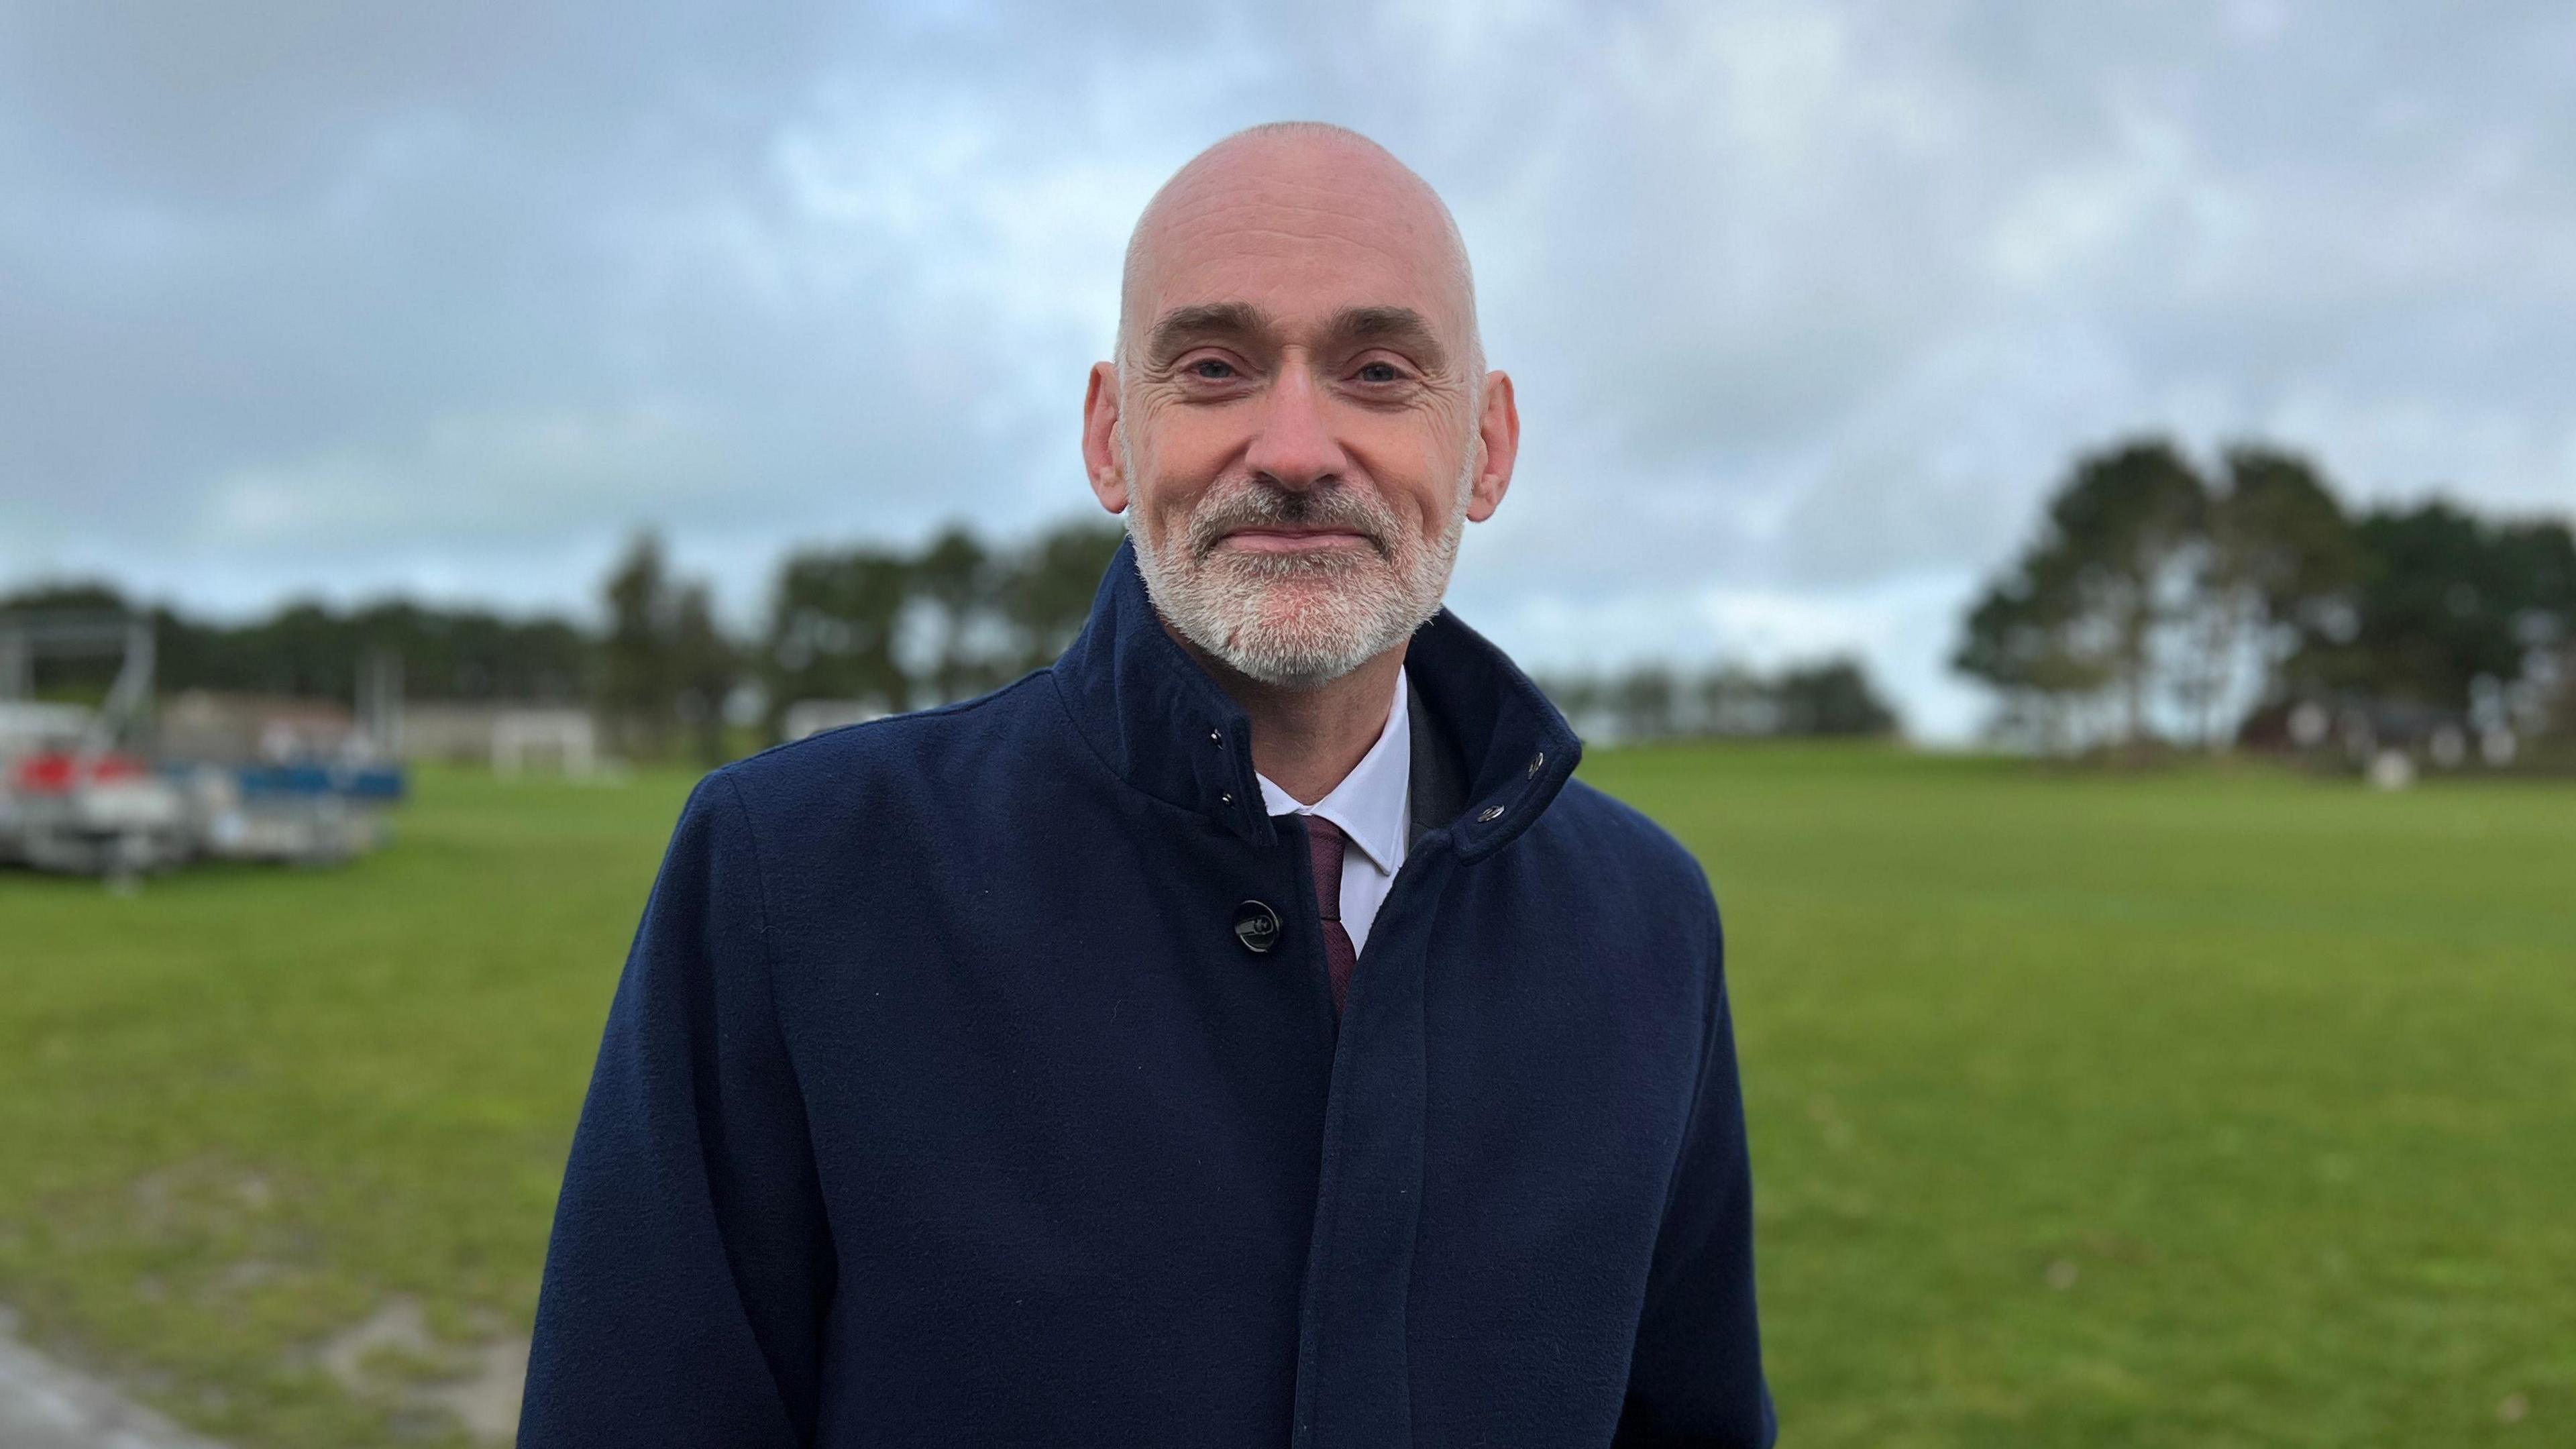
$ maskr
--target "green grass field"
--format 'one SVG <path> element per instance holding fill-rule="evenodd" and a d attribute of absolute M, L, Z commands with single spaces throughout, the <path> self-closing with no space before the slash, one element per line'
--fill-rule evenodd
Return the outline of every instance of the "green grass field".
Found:
<path fill-rule="evenodd" d="M 2576 1444 L 2576 788 L 2450 785 L 2391 796 L 2247 769 L 2113 779 L 1856 748 L 1665 748 L 1597 756 L 1585 775 L 1662 819 L 1706 861 L 1728 916 L 1731 978 L 1751 1109 L 1766 1347 L 1788 1442 L 1803 1446 L 2431 1445 Z M 335 873 L 200 870 L 120 899 L 91 884 L 0 874 L 0 1292 L 36 1343 L 119 1376 L 180 1417 L 247 1449 L 438 1441 L 442 1420 L 390 1398 L 352 1399 L 323 1367 L 330 1342 L 392 1301 L 416 1301 L 433 1336 L 458 1344 L 525 1331 L 559 1170 L 615 974 L 685 778 L 597 789 L 428 773 L 387 852 Z M 377 1353 L 379 1382 L 437 1376 L 441 1353 Z"/>

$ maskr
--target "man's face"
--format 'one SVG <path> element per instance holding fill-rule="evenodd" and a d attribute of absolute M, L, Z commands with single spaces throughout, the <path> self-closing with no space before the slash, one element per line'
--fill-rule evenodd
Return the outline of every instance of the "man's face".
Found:
<path fill-rule="evenodd" d="M 1289 145 L 1185 173 L 1143 225 L 1151 229 L 1130 294 L 1124 365 L 1095 369 L 1085 442 L 1103 503 L 1127 511 L 1149 591 L 1167 622 L 1212 657 L 1266 684 L 1323 684 L 1399 643 L 1439 607 L 1465 520 L 1489 516 L 1507 483 L 1516 423 L 1504 433 L 1497 466 L 1490 413 L 1510 414 L 1509 380 L 1479 377 L 1467 290 L 1445 219 L 1420 183 L 1386 159 L 1374 175 L 1344 152 Z"/>

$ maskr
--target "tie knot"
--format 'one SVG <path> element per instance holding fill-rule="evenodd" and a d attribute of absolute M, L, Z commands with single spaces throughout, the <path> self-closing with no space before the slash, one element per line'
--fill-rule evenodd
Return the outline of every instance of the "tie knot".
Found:
<path fill-rule="evenodd" d="M 1310 862 L 1320 917 L 1328 921 L 1339 921 L 1342 866 L 1345 848 L 1345 837 L 1336 825 L 1322 817 L 1309 813 L 1304 816 L 1308 834 Z"/>

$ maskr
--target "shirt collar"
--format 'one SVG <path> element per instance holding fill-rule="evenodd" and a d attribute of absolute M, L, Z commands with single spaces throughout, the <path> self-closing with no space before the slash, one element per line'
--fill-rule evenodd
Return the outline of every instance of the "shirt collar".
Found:
<path fill-rule="evenodd" d="M 1332 822 L 1382 875 L 1391 875 L 1401 866 L 1407 830 L 1412 752 L 1406 677 L 1399 666 L 1391 709 L 1379 737 L 1348 774 L 1327 794 L 1311 806 L 1302 804 L 1257 770 L 1256 778 L 1269 815 L 1308 813 Z"/>

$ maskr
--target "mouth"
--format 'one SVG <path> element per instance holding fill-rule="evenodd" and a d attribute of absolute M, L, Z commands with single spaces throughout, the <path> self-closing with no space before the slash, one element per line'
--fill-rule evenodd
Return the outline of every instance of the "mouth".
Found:
<path fill-rule="evenodd" d="M 1330 551 L 1351 548 L 1374 547 L 1374 540 L 1358 530 L 1345 528 L 1297 528 L 1274 526 L 1260 526 L 1232 530 L 1219 538 L 1218 545 L 1249 553 L 1278 554 Z"/>

